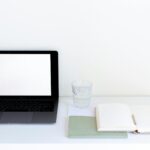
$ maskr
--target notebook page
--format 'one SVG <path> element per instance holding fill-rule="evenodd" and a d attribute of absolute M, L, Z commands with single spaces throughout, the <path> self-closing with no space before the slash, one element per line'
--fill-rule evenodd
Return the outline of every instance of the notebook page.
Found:
<path fill-rule="evenodd" d="M 132 115 L 128 106 L 129 105 L 124 104 L 114 103 L 110 104 L 110 103 L 108 104 L 99 104 L 96 108 L 96 112 L 97 126 L 97 130 L 100 131 L 134 131 L 136 128 L 134 124 L 132 119 Z"/>
<path fill-rule="evenodd" d="M 143 133 L 150 133 L 150 106 L 145 105 L 141 105 L 139 106 L 135 106 L 131 109 L 133 109 L 133 112 L 136 124 L 138 131 L 138 132 Z"/>

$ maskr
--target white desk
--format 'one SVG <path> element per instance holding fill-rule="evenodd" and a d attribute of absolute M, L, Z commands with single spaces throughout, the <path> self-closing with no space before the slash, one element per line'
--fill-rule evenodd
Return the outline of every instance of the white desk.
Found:
<path fill-rule="evenodd" d="M 67 115 L 68 105 L 72 105 L 72 97 L 61 97 L 60 99 L 57 119 L 57 123 L 56 124 L 46 125 L 9 125 L 11 124 L 5 125 L 0 125 L 0 143 L 17 143 L 15 144 L 22 143 L 34 143 L 32 144 L 41 143 L 48 143 L 46 144 L 55 143 L 126 143 L 150 143 L 150 134 L 145 135 L 145 134 L 142 135 L 138 134 L 140 135 L 129 134 L 128 139 L 69 139 L 67 136 Z M 95 106 L 97 103 L 114 102 L 120 102 L 130 104 L 128 105 L 143 104 L 150 105 L 150 97 L 94 97 L 92 100 L 91 107 Z"/>

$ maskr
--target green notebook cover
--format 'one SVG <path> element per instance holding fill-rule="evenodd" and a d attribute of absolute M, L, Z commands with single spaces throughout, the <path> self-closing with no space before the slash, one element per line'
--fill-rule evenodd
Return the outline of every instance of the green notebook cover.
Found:
<path fill-rule="evenodd" d="M 69 116 L 68 133 L 68 137 L 71 138 L 127 138 L 128 136 L 127 132 L 117 132 L 103 131 L 101 132 L 97 131 L 96 123 L 96 119 L 95 117 L 83 116 Z"/>

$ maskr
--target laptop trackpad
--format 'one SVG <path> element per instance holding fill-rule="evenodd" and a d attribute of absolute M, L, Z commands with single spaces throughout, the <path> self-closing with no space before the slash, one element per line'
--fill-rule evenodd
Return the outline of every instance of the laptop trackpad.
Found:
<path fill-rule="evenodd" d="M 33 112 L 2 112 L 2 114 L 0 116 L 1 120 L 0 118 L 0 123 L 31 123 L 32 122 Z"/>

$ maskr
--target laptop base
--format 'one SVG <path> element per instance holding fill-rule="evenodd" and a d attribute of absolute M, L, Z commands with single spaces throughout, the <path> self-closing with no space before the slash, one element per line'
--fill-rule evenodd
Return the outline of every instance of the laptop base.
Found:
<path fill-rule="evenodd" d="M 53 112 L 0 112 L 0 124 L 43 124 L 52 123 L 56 122 L 56 117 Z"/>

